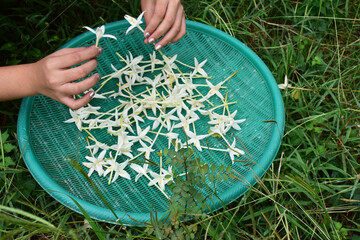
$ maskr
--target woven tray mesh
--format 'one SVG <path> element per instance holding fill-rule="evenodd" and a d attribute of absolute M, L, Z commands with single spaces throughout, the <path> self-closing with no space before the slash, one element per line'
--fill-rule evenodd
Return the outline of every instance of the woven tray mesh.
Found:
<path fill-rule="evenodd" d="M 237 101 L 237 104 L 231 105 L 230 111 L 239 110 L 235 119 L 246 118 L 245 122 L 241 124 L 242 130 L 233 132 L 236 136 L 243 143 L 255 164 L 247 167 L 238 162 L 231 166 L 241 175 L 243 182 L 236 180 L 209 183 L 224 203 L 229 203 L 242 195 L 255 181 L 254 173 L 260 177 L 270 165 L 278 150 L 284 126 L 283 107 L 280 93 L 270 72 L 257 56 L 242 43 L 220 31 L 198 23 L 187 21 L 187 33 L 182 40 L 163 49 L 163 53 L 168 56 L 178 55 L 178 60 L 193 66 L 195 56 L 199 61 L 208 60 L 204 68 L 211 77 L 211 81 L 215 84 L 225 79 L 236 71 L 240 71 L 226 83 L 229 102 Z M 24 156 L 26 163 L 34 177 L 46 191 L 60 202 L 74 210 L 80 211 L 67 195 L 71 195 L 80 202 L 93 218 L 109 221 L 116 219 L 83 176 L 65 160 L 70 158 L 82 162 L 89 153 L 86 147 L 85 132 L 79 132 L 75 125 L 62 123 L 71 117 L 67 107 L 44 96 L 35 96 L 24 100 L 19 119 L 19 135 L 20 147 L 25 150 Z M 168 210 L 168 201 L 155 187 L 147 187 L 148 181 L 144 176 L 137 183 L 124 179 L 120 179 L 108 186 L 108 178 L 98 177 L 95 172 L 91 178 L 124 223 L 137 224 L 130 218 L 134 218 L 143 223 L 150 220 L 151 207 L 161 214 Z M 153 46 L 143 44 L 143 34 L 139 31 L 132 31 L 129 35 L 124 34 L 128 24 L 122 21 L 106 25 L 106 33 L 117 36 L 118 41 L 106 38 L 101 40 L 100 44 L 105 51 L 98 59 L 97 71 L 103 76 L 113 72 L 110 63 L 118 68 L 122 67 L 116 52 L 124 56 L 130 51 L 133 56 L 144 55 L 145 60 L 149 59 L 149 53 L 153 53 Z M 232 165 L 229 157 L 225 152 L 203 151 L 199 154 L 202 160 L 211 163 Z M 94 43 L 94 34 L 85 33 L 68 43 L 64 47 L 88 46 Z M 119 104 L 118 100 L 110 99 L 104 100 L 95 99 L 90 103 L 94 106 L 102 106 L 102 112 Z M 117 139 L 100 130 L 93 132 L 97 139 L 110 145 L 115 143 Z M 202 117 L 196 127 L 198 134 L 205 134 L 209 129 L 207 117 Z M 223 141 L 216 138 L 208 138 L 209 146 L 223 148 Z M 154 144 L 155 149 L 160 150 L 168 146 L 168 141 L 164 138 Z M 101 92 L 113 91 L 115 84 L 108 83 Z M 213 197 L 213 210 L 221 207 L 220 201 Z M 126 169 L 133 178 L 137 175 L 133 170 L 128 167 Z M 207 88 L 199 89 L 203 94 L 207 93 Z M 278 124 L 266 122 L 274 119 Z M 147 121 L 142 128 L 152 123 Z M 211 194 L 204 189 L 203 194 Z M 153 158 L 158 156 L 153 154 Z"/>

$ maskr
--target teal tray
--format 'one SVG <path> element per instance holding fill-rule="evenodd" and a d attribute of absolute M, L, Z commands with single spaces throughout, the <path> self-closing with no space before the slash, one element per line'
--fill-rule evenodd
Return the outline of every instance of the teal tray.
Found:
<path fill-rule="evenodd" d="M 209 196 L 209 204 L 213 210 L 218 209 L 240 197 L 255 184 L 257 179 L 262 177 L 273 161 L 279 149 L 284 129 L 284 108 L 281 94 L 271 72 L 256 54 L 241 42 L 227 34 L 210 26 L 187 20 L 187 34 L 178 42 L 162 49 L 163 53 L 169 57 L 177 54 L 180 61 L 192 65 L 195 57 L 200 61 L 208 59 L 204 68 L 215 83 L 222 81 L 235 72 L 240 71 L 226 83 L 229 94 L 229 101 L 238 101 L 231 107 L 231 111 L 238 110 L 237 119 L 246 118 L 245 122 L 241 124 L 242 130 L 234 132 L 236 136 L 245 145 L 255 164 L 249 167 L 237 162 L 232 166 L 242 181 L 236 179 L 207 184 L 217 191 L 217 197 L 204 190 L 204 194 Z M 118 220 L 83 176 L 65 160 L 71 158 L 82 162 L 89 153 L 85 139 L 86 133 L 78 131 L 75 124 L 67 124 L 63 122 L 70 118 L 69 109 L 64 105 L 43 96 L 35 96 L 24 99 L 21 106 L 18 123 L 18 138 L 25 162 L 30 172 L 43 189 L 58 201 L 72 210 L 82 213 L 71 197 L 80 204 L 92 218 L 110 222 Z M 109 186 L 108 179 L 92 174 L 92 180 L 115 211 L 121 222 L 125 224 L 138 224 L 149 222 L 152 209 L 157 212 L 157 216 L 166 216 L 169 204 L 165 197 L 154 187 L 148 187 L 146 179 L 142 178 L 138 182 L 118 180 Z M 104 38 L 99 42 L 105 51 L 98 59 L 97 72 L 104 76 L 112 72 L 110 64 L 118 62 L 117 51 L 124 56 L 130 51 L 134 56 L 141 55 L 147 56 L 153 52 L 153 46 L 143 44 L 143 33 L 135 30 L 125 36 L 125 32 L 129 25 L 125 20 L 106 25 L 106 34 L 115 35 L 119 40 Z M 95 42 L 94 34 L 86 32 L 68 42 L 63 47 L 89 46 Z M 229 156 L 223 153 L 210 157 L 207 150 L 198 154 L 202 160 L 211 164 L 232 164 Z M 212 137 L 209 141 L 210 146 L 222 145 L 222 140 Z M 99 104 L 110 107 L 119 102 L 103 99 Z M 129 169 L 133 179 L 136 173 Z M 159 147 L 167 146 L 167 143 L 160 143 Z M 207 123 L 208 118 L 203 118 L 202 122 Z"/>

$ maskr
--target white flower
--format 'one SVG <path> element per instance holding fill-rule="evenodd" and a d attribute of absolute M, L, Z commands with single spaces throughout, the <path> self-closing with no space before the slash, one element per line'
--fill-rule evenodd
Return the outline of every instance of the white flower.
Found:
<path fill-rule="evenodd" d="M 143 131 L 138 125 L 137 128 L 137 133 L 138 135 L 133 137 L 133 142 L 141 141 L 142 140 L 147 142 L 151 144 L 152 143 L 152 139 L 147 136 L 147 134 L 149 131 L 150 130 L 150 126 L 146 127 Z"/>
<path fill-rule="evenodd" d="M 192 78 L 191 77 L 189 78 L 181 78 L 183 82 L 183 85 L 180 86 L 184 87 L 191 97 L 193 95 L 193 91 L 196 87 L 196 85 L 192 82 Z"/>
<path fill-rule="evenodd" d="M 154 91 L 152 91 L 151 94 L 147 95 L 148 94 L 144 94 L 140 95 L 144 98 L 140 101 L 143 103 L 143 107 L 147 109 L 151 108 L 154 115 L 156 115 L 157 109 L 160 108 L 159 103 L 159 99 L 157 97 L 157 93 Z"/>
<path fill-rule="evenodd" d="M 122 69 L 119 70 L 114 67 L 112 63 L 111 66 L 111 68 L 115 71 L 111 74 L 109 75 L 113 78 L 118 78 L 120 86 L 121 85 L 123 84 L 122 77 L 122 76 L 124 72 L 124 70 Z"/>
<path fill-rule="evenodd" d="M 181 123 L 177 123 L 174 127 L 175 128 L 179 128 L 183 127 L 187 135 L 190 130 L 190 124 L 198 120 L 200 118 L 198 117 L 189 117 L 189 114 L 188 114 L 185 116 L 182 115 L 178 113 L 179 114 L 180 122 Z"/>
<path fill-rule="evenodd" d="M 243 119 L 235 120 L 234 118 L 237 112 L 237 110 L 236 110 L 227 118 L 227 122 L 225 124 L 227 129 L 230 130 L 232 128 L 236 129 L 237 130 L 241 130 L 240 126 L 238 124 L 243 122 L 247 119 Z"/>
<path fill-rule="evenodd" d="M 162 65 L 164 65 L 164 62 L 158 59 L 156 59 L 156 53 L 157 52 L 153 51 L 153 54 L 148 54 L 150 55 L 151 67 L 151 72 L 153 72 L 155 68 L 156 63 L 157 64 Z"/>
<path fill-rule="evenodd" d="M 126 134 L 122 134 L 118 136 L 118 143 L 111 146 L 110 148 L 116 151 L 117 151 L 118 155 L 122 155 L 121 154 L 128 156 L 129 158 L 133 158 L 133 156 L 131 153 L 131 148 L 133 144 L 133 143 L 129 141 L 129 137 L 127 135 L 127 132 L 125 132 Z"/>
<path fill-rule="evenodd" d="M 190 131 L 188 131 L 187 134 L 190 139 L 189 140 L 190 145 L 192 142 L 194 146 L 200 151 L 202 151 L 201 145 L 200 144 L 200 140 L 201 140 L 209 136 L 209 134 L 203 135 L 199 135 L 199 136 L 194 133 Z"/>
<path fill-rule="evenodd" d="M 103 160 L 106 153 L 106 150 L 103 150 L 98 156 L 97 158 L 93 157 L 85 156 L 85 157 L 89 162 L 83 162 L 83 165 L 89 168 L 88 176 L 90 177 L 94 170 L 97 171 L 99 176 L 103 175 L 104 171 L 103 169 L 103 165 L 105 164 L 104 160 Z"/>
<path fill-rule="evenodd" d="M 290 84 L 288 84 L 288 80 L 287 75 L 285 75 L 284 82 L 283 84 L 278 84 L 279 89 L 288 89 L 286 88 L 293 86 Z"/>
<path fill-rule="evenodd" d="M 118 39 L 114 36 L 109 34 L 104 34 L 105 32 L 105 27 L 103 24 L 101 27 L 97 27 L 95 31 L 91 28 L 86 26 L 82 27 L 85 28 L 96 35 L 96 44 L 94 45 L 98 46 L 99 40 L 103 37 L 112 38 L 116 40 Z"/>
<path fill-rule="evenodd" d="M 220 92 L 221 91 L 219 91 L 221 87 L 224 82 L 221 82 L 214 86 L 210 81 L 206 80 L 207 85 L 210 87 L 210 91 L 207 94 L 202 100 L 203 101 L 214 95 L 216 95 L 221 99 L 223 100 L 224 98 Z"/>
<path fill-rule="evenodd" d="M 154 88 L 156 88 L 156 87 L 161 80 L 162 78 L 162 74 L 157 75 L 154 79 L 153 79 L 146 77 L 144 77 L 144 80 L 148 83 Z"/>
<path fill-rule="evenodd" d="M 167 56 L 163 55 L 162 56 L 165 62 L 166 63 L 164 67 L 166 67 L 163 69 L 171 73 L 172 71 L 172 69 L 176 69 L 177 67 L 178 66 L 174 63 L 177 57 L 177 54 L 175 55 L 169 59 Z"/>
<path fill-rule="evenodd" d="M 154 151 L 155 151 L 155 150 L 145 144 L 144 142 L 140 141 L 139 141 L 142 147 L 137 149 L 140 152 L 145 152 L 145 157 L 146 159 L 150 159 L 150 153 Z"/>
<path fill-rule="evenodd" d="M 207 74 L 202 68 L 205 64 L 207 61 L 207 59 L 202 62 L 199 64 L 196 58 L 194 58 L 195 68 L 194 72 L 193 70 L 193 74 L 194 76 L 197 72 L 199 73 L 203 76 L 207 76 L 205 77 L 209 76 Z"/>
<path fill-rule="evenodd" d="M 187 100 L 187 103 L 191 105 L 191 108 L 195 109 L 199 108 L 198 111 L 200 111 L 201 114 L 201 111 L 205 111 L 200 109 L 200 108 L 204 108 L 205 106 L 201 101 L 194 99 L 189 99 L 191 100 Z M 204 113 L 203 115 L 205 115 Z"/>
<path fill-rule="evenodd" d="M 97 141 L 96 140 L 94 145 L 85 146 L 87 147 L 85 148 L 92 150 L 92 154 L 95 155 L 98 151 L 99 149 L 108 150 L 109 148 L 109 146 L 103 143 Z"/>
<path fill-rule="evenodd" d="M 175 107 L 174 109 L 173 109 L 167 113 L 165 114 L 161 114 L 161 116 L 164 120 L 164 128 L 165 126 L 168 131 L 169 131 L 171 127 L 171 120 L 176 121 L 180 120 L 179 119 L 179 118 L 173 115 L 175 113 L 176 109 Z"/>
<path fill-rule="evenodd" d="M 160 172 L 160 174 L 154 173 L 156 172 L 150 171 L 151 178 L 152 177 L 154 178 L 149 182 L 148 186 L 156 185 L 157 183 L 160 188 L 160 189 L 164 191 L 165 189 L 165 184 L 169 183 L 168 182 L 173 180 L 172 168 L 170 165 L 167 172 L 165 169 L 161 169 Z"/>
<path fill-rule="evenodd" d="M 165 177 L 165 185 L 168 182 L 173 180 L 172 166 L 170 164 L 168 167 L 168 170 L 166 170 L 163 168 L 162 167 L 160 171 Z M 171 177 L 166 177 L 169 176 Z"/>
<path fill-rule="evenodd" d="M 245 153 L 245 152 L 235 147 L 236 143 L 236 139 L 234 138 L 233 142 L 229 148 L 227 148 L 227 152 L 228 152 L 232 161 L 232 164 L 234 164 L 234 156 L 235 156 L 239 157 L 237 156 L 244 155 Z"/>
<path fill-rule="evenodd" d="M 170 130 L 171 131 L 165 134 L 168 139 L 168 148 L 170 148 L 172 140 L 175 140 L 175 143 L 178 139 L 179 134 L 177 133 L 170 132 L 172 131 Z"/>
<path fill-rule="evenodd" d="M 142 22 L 141 20 L 145 12 L 145 11 L 143 12 L 139 15 L 137 19 L 134 18 L 128 15 L 125 15 L 125 19 L 132 25 L 127 29 L 126 34 L 127 34 L 133 29 L 137 27 L 140 28 L 140 26 L 139 26 Z"/>
<path fill-rule="evenodd" d="M 137 182 L 139 178 L 145 175 L 147 175 L 147 172 L 148 174 L 150 170 L 148 168 L 148 164 L 143 164 L 143 167 L 141 167 L 141 166 L 137 164 L 131 163 L 130 165 L 130 169 L 131 168 L 138 173 L 136 177 L 135 178 L 135 182 Z"/>
<path fill-rule="evenodd" d="M 112 182 L 115 182 L 119 176 L 127 179 L 131 180 L 131 179 L 130 175 L 123 169 L 128 165 L 128 161 L 126 161 L 120 164 L 115 161 L 115 159 L 110 159 L 112 160 L 107 160 L 106 163 L 107 164 L 109 165 L 104 173 L 104 176 L 111 172 L 114 172 Z"/>
<path fill-rule="evenodd" d="M 82 123 L 83 121 L 87 119 L 87 118 L 90 114 L 89 112 L 83 111 L 84 109 L 84 107 L 81 108 L 77 110 L 74 110 L 74 111 L 70 109 L 69 110 L 71 117 L 71 118 L 63 122 L 66 123 L 70 123 L 74 122 L 79 130 L 81 131 Z"/>

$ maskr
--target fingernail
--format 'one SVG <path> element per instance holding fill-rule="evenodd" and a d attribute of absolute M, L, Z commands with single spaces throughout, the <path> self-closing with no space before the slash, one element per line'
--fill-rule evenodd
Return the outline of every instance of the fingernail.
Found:
<path fill-rule="evenodd" d="M 154 38 L 150 38 L 149 41 L 150 45 L 151 44 L 155 42 L 155 39 Z"/>
<path fill-rule="evenodd" d="M 149 31 L 148 33 L 147 31 L 144 35 L 144 38 L 148 38 L 150 35 Z"/>
<path fill-rule="evenodd" d="M 96 75 L 97 79 L 101 79 L 99 78 L 101 77 L 99 73 L 94 74 Z"/>
<path fill-rule="evenodd" d="M 99 55 L 100 54 L 104 53 L 103 52 L 103 48 L 99 47 L 98 48 Z"/>
<path fill-rule="evenodd" d="M 156 50 L 160 50 L 162 48 L 162 44 L 161 46 L 160 44 L 156 46 L 155 49 Z"/>
<path fill-rule="evenodd" d="M 94 97 L 95 93 L 93 90 L 90 94 L 90 98 L 92 99 Z"/>

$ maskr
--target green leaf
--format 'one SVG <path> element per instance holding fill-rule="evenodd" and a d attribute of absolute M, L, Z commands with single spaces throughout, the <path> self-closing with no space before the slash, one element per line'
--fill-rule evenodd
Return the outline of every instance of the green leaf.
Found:
<path fill-rule="evenodd" d="M 7 140 L 9 136 L 7 129 L 5 132 L 1 132 L 0 130 L 1 136 L 2 143 L 5 143 Z"/>
<path fill-rule="evenodd" d="M 226 169 L 226 173 L 230 173 L 231 171 L 231 166 L 229 164 Z"/>
<path fill-rule="evenodd" d="M 15 145 L 8 143 L 6 143 L 3 145 L 5 152 L 9 153 L 10 152 L 16 148 L 16 146 L 13 146 Z"/>
<path fill-rule="evenodd" d="M 218 181 L 222 181 L 222 178 L 220 174 L 216 174 L 216 178 Z"/>
<path fill-rule="evenodd" d="M 208 177 L 210 182 L 214 182 L 215 180 L 215 178 L 213 174 L 210 174 L 209 177 Z"/>
<path fill-rule="evenodd" d="M 214 162 L 211 166 L 211 170 L 213 173 L 216 172 L 216 168 L 217 168 L 215 163 Z"/>
<path fill-rule="evenodd" d="M 24 211 L 20 209 L 12 208 L 2 205 L 0 205 L 0 210 L 5 211 L 3 212 L 8 212 L 12 214 L 19 214 L 34 220 L 47 226 L 53 229 L 57 229 L 56 228 L 54 225 L 47 221 L 42 218 L 32 214 Z"/>
<path fill-rule="evenodd" d="M 186 200 L 184 198 L 180 198 L 179 201 L 181 204 L 185 205 L 186 204 Z"/>
<path fill-rule="evenodd" d="M 219 168 L 219 172 L 224 172 L 225 168 L 226 167 L 222 164 Z"/>
<path fill-rule="evenodd" d="M 4 161 L 0 162 L 0 167 L 2 168 L 6 168 L 12 165 L 15 165 L 15 163 L 12 159 L 11 157 L 5 157 Z"/>
<path fill-rule="evenodd" d="M 228 175 L 226 174 L 221 175 L 223 176 L 224 181 L 228 181 L 229 179 Z"/>
<path fill-rule="evenodd" d="M 163 152 L 164 156 L 167 156 L 168 152 L 168 149 L 166 148 L 164 148 Z"/>
<path fill-rule="evenodd" d="M 181 187 L 178 186 L 174 188 L 173 191 L 175 193 L 180 193 L 181 191 Z"/>

